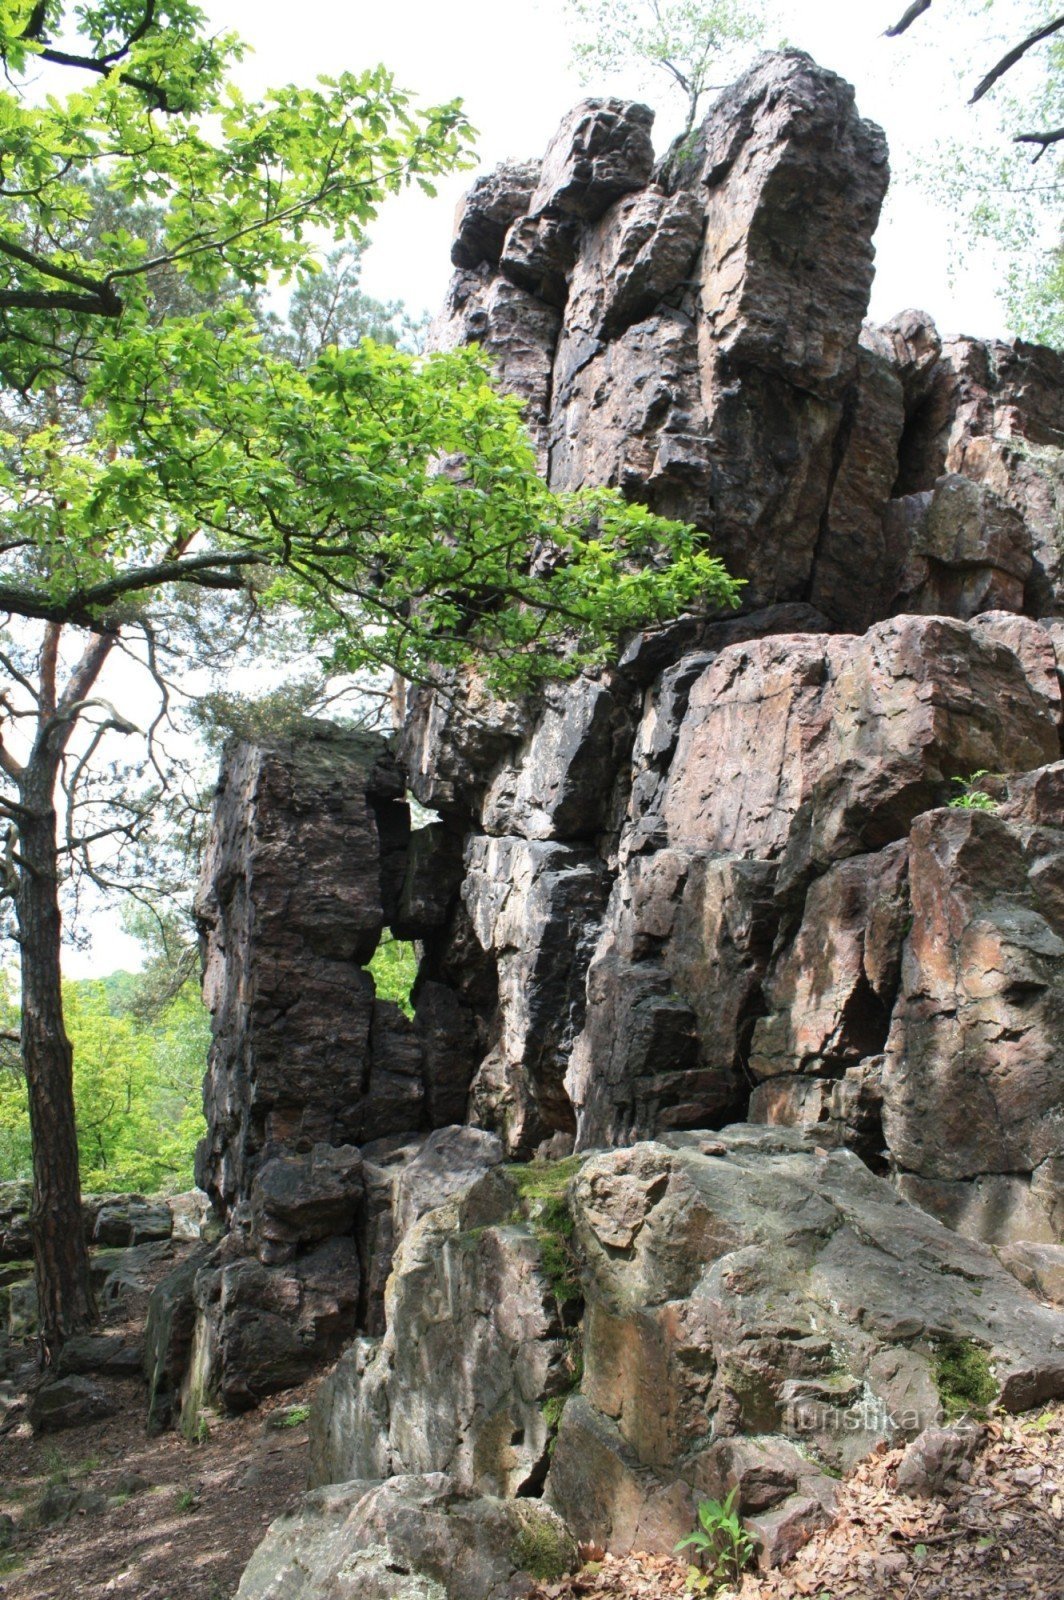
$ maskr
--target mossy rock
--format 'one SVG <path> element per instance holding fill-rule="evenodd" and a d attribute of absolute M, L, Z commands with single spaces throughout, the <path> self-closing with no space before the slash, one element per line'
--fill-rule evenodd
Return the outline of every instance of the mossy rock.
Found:
<path fill-rule="evenodd" d="M 933 1351 L 933 1374 L 946 1418 L 963 1416 L 984 1417 L 999 1394 L 999 1385 L 986 1351 L 972 1340 L 963 1338 L 946 1338 L 936 1342 Z"/>

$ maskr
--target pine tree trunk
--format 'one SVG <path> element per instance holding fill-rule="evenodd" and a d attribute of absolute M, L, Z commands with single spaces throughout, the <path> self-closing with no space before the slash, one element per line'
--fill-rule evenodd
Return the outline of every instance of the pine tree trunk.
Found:
<path fill-rule="evenodd" d="M 65 1340 L 93 1325 L 96 1319 L 83 1226 L 73 1088 L 73 1054 L 63 1021 L 60 952 L 61 943 L 54 763 L 37 752 L 25 772 L 22 788 L 24 815 L 19 828 L 20 880 L 16 904 L 21 956 L 21 1045 L 28 1087 L 34 1175 L 31 1217 L 41 1343 L 46 1361 L 52 1361 Z"/>

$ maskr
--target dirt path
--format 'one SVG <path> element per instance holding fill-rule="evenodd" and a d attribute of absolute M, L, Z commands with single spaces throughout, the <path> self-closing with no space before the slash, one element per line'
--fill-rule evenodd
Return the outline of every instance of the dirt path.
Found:
<path fill-rule="evenodd" d="M 306 1393 L 289 1393 L 276 1406 L 241 1417 L 214 1420 L 204 1442 L 192 1445 L 173 1432 L 149 1440 L 144 1428 L 145 1390 L 138 1380 L 101 1380 L 121 1409 L 114 1418 L 35 1440 L 25 1423 L 0 1441 L 0 1509 L 21 1523 L 55 1516 L 58 1520 L 17 1532 L 13 1544 L 0 1557 L 0 1595 L 5 1600 L 103 1600 L 103 1596 L 135 1596 L 137 1600 L 228 1600 L 236 1591 L 241 1572 L 269 1522 L 304 1489 L 306 1476 Z"/>
<path fill-rule="evenodd" d="M 236 1591 L 241 1572 L 269 1522 L 304 1489 L 306 1474 L 306 1391 L 289 1393 L 276 1405 L 242 1417 L 214 1420 L 203 1443 L 191 1444 L 172 1432 L 149 1440 L 144 1428 L 145 1390 L 141 1381 L 100 1380 L 121 1409 L 112 1419 L 35 1439 L 25 1423 L 0 1440 L 0 1510 L 21 1523 L 55 1515 L 58 1521 L 16 1533 L 13 1544 L 0 1555 L 0 1595 L 5 1600 L 94 1600 L 123 1595 L 141 1600 L 228 1600 Z"/>

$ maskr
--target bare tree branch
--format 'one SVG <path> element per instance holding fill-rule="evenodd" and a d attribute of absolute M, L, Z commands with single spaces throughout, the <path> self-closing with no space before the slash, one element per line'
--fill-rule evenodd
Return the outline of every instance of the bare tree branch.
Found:
<path fill-rule="evenodd" d="M 1064 13 L 1033 32 L 1004 55 L 981 81 L 970 98 L 969 104 L 975 104 L 1035 45 L 1064 28 Z"/>
<path fill-rule="evenodd" d="M 1036 164 L 1051 146 L 1064 140 L 1064 128 L 1045 132 L 1033 132 L 1014 136 L 1013 142 L 1020 144 L 1036 144 L 1041 146 L 1032 158 L 1031 165 Z"/>
<path fill-rule="evenodd" d="M 58 624 L 71 623 L 91 627 L 100 625 L 100 614 L 124 596 L 171 583 L 189 582 L 207 588 L 238 590 L 244 582 L 235 569 L 262 564 L 267 551 L 257 548 L 247 552 L 218 552 L 157 563 L 143 568 L 136 568 L 104 582 L 72 593 L 63 600 L 53 600 L 34 590 L 0 584 L 0 608 L 15 614 Z"/>
<path fill-rule="evenodd" d="M 899 21 L 899 22 L 885 30 L 885 37 L 895 37 L 902 34 L 923 14 L 930 8 L 933 0 L 914 0 Z"/>

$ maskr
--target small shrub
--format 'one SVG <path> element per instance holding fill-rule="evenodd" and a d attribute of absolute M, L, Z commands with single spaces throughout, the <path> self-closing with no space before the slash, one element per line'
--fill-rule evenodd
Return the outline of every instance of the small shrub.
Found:
<path fill-rule="evenodd" d="M 691 1547 L 703 1563 L 702 1568 L 689 1568 L 688 1583 L 690 1588 L 703 1591 L 716 1584 L 737 1581 L 753 1554 L 754 1542 L 744 1528 L 736 1507 L 737 1487 L 733 1487 L 723 1502 L 712 1500 L 700 1502 L 698 1509 L 699 1526 L 675 1546 L 676 1553 Z"/>
<path fill-rule="evenodd" d="M 193 1488 L 186 1488 L 177 1494 L 177 1509 L 183 1513 L 190 1513 L 196 1511 L 200 1504 L 200 1494 Z"/>

